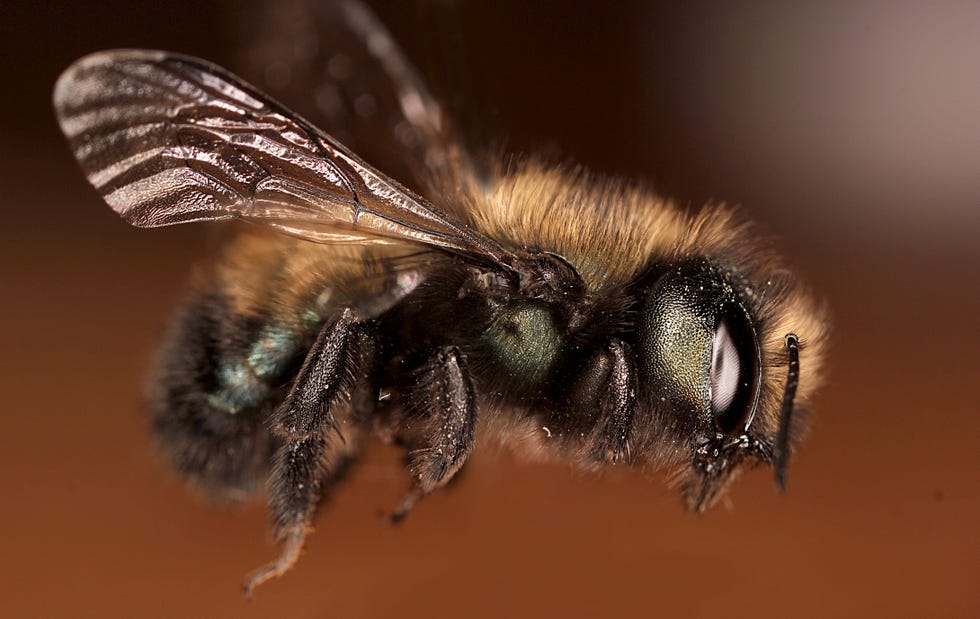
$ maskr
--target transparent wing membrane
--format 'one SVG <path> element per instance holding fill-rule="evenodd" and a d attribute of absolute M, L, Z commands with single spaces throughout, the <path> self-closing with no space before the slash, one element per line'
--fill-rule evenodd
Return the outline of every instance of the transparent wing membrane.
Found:
<path fill-rule="evenodd" d="M 115 211 L 136 227 L 155 227 L 197 221 L 235 218 L 265 224 L 289 234 L 317 242 L 370 243 L 413 242 L 447 250 L 480 255 L 496 261 L 506 260 L 508 253 L 492 241 L 432 207 L 427 202 L 363 162 L 334 139 L 231 74 L 205 61 L 159 51 L 121 50 L 94 54 L 78 61 L 63 74 L 55 87 L 54 104 L 61 127 L 88 179 Z"/>

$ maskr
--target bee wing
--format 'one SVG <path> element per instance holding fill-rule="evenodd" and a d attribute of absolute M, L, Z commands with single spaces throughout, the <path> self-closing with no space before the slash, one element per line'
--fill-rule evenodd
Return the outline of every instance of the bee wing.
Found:
<path fill-rule="evenodd" d="M 278 98 L 296 104 L 298 113 L 326 128 L 339 140 L 402 181 L 408 182 L 435 199 L 476 177 L 471 160 L 461 148 L 445 112 L 430 93 L 417 71 L 372 11 L 358 0 L 284 0 L 274 3 L 256 2 L 255 10 L 242 11 L 243 64 L 247 75 L 256 75 L 257 83 Z M 453 204 L 438 204 L 449 212 L 458 212 Z"/>
<path fill-rule="evenodd" d="M 58 80 L 53 98 L 59 123 L 89 181 L 117 213 L 136 227 L 156 227 L 203 220 L 239 219 L 261 223 L 310 241 L 336 243 L 386 243 L 407 241 L 507 262 L 509 255 L 500 245 L 435 209 L 424 200 L 364 163 L 336 140 L 234 76 L 203 60 L 158 51 L 120 50 L 93 54 L 74 63 Z"/>

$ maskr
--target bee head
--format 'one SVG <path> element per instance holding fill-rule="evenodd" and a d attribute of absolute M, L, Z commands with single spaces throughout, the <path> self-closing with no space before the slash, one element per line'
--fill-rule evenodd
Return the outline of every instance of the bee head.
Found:
<path fill-rule="evenodd" d="M 654 405 L 669 418 L 666 425 L 690 441 L 690 469 L 684 472 L 683 490 L 690 510 L 700 511 L 709 507 L 725 486 L 740 462 L 747 460 L 772 462 L 776 437 L 764 436 L 752 427 L 760 400 L 762 356 L 754 320 L 740 293 L 744 285 L 731 275 L 706 260 L 699 259 L 680 263 L 659 274 L 646 294 L 639 318 L 637 344 L 641 378 Z"/>

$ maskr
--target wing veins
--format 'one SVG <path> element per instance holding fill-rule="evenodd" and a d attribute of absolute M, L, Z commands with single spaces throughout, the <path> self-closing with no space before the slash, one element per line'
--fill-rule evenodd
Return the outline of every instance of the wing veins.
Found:
<path fill-rule="evenodd" d="M 233 75 L 204 61 L 160 52 L 124 51 L 99 53 L 81 60 L 58 79 L 54 101 L 60 122 L 85 173 L 113 209 L 135 226 L 150 227 L 235 217 L 258 222 L 315 242 L 408 243 L 480 256 L 508 267 L 513 256 L 492 240 L 471 229 L 367 165 L 335 139 Z M 407 117 L 419 123 L 417 104 L 405 112 Z"/>

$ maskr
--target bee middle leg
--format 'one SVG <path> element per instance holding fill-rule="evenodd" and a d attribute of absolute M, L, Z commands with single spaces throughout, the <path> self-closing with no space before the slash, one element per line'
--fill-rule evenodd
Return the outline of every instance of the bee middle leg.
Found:
<path fill-rule="evenodd" d="M 242 587 L 250 595 L 256 586 L 287 571 L 297 560 L 309 528 L 309 523 L 318 504 L 324 483 L 350 459 L 355 446 L 346 438 L 358 432 L 365 416 L 345 401 L 354 386 L 347 383 L 359 368 L 359 351 L 362 338 L 366 339 L 353 310 L 346 308 L 338 312 L 333 320 L 326 323 L 309 352 L 288 395 L 272 418 L 272 432 L 283 442 L 274 456 L 269 484 L 269 511 L 277 539 L 282 543 L 282 552 L 276 560 L 248 575 Z"/>
<path fill-rule="evenodd" d="M 416 371 L 417 384 L 411 396 L 412 413 L 420 418 L 423 429 L 418 447 L 409 453 L 409 468 L 413 474 L 413 485 L 391 516 L 393 522 L 400 522 L 421 498 L 447 483 L 463 465 L 473 445 L 476 416 L 476 403 L 473 386 L 462 354 L 457 347 L 447 347 L 439 350 Z"/>

